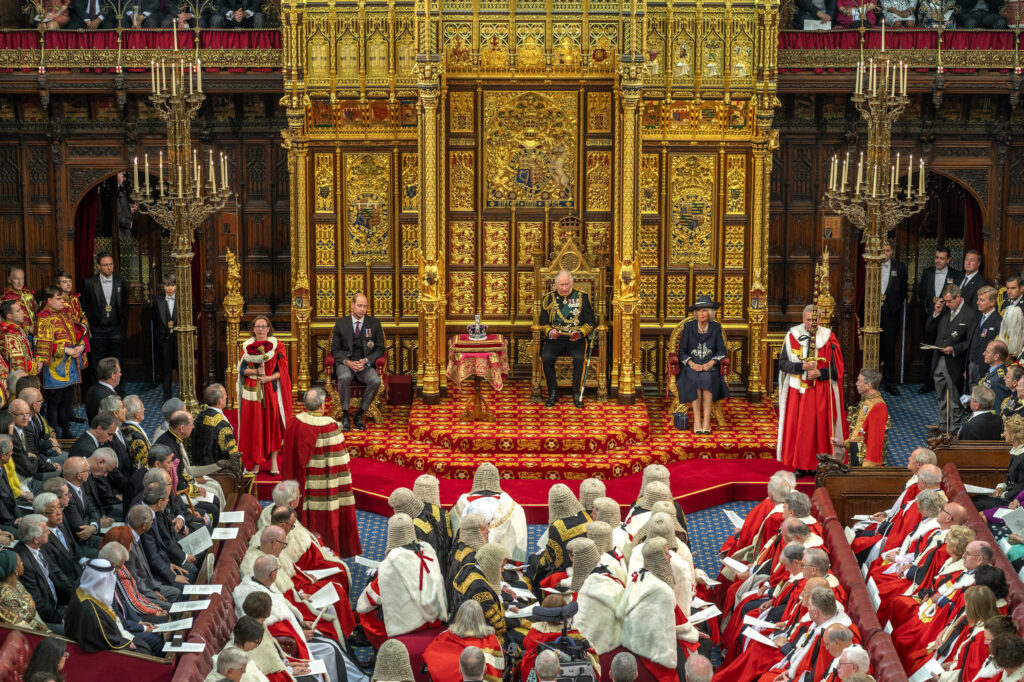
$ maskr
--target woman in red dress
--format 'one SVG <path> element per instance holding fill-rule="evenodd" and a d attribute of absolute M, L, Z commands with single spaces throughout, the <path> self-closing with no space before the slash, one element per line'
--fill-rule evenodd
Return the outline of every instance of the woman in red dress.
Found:
<path fill-rule="evenodd" d="M 256 471 L 269 460 L 271 475 L 279 475 L 277 457 L 282 445 L 284 428 L 291 415 L 292 392 L 287 357 L 273 332 L 269 319 L 262 315 L 255 318 L 252 324 L 253 337 L 242 343 L 242 356 L 239 368 L 239 383 L 240 409 L 238 444 L 246 470 Z"/>

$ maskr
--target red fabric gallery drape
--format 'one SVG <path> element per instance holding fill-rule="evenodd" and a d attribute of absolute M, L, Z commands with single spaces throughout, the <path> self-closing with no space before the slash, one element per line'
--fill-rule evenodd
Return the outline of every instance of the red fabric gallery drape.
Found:
<path fill-rule="evenodd" d="M 99 187 L 94 187 L 81 200 L 75 214 L 74 257 L 76 291 L 81 291 L 84 286 L 84 280 L 93 274 L 94 245 L 99 209 Z"/>
<path fill-rule="evenodd" d="M 982 252 L 984 251 L 983 220 L 980 207 L 974 197 L 965 192 L 963 200 L 964 208 L 964 251 L 973 249 Z"/>

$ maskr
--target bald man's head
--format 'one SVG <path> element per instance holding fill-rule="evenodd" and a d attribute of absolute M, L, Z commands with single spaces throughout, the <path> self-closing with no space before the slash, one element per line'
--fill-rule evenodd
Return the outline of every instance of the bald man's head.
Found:
<path fill-rule="evenodd" d="M 63 474 L 65 479 L 77 486 L 81 485 L 87 477 L 87 473 L 89 469 L 89 465 L 86 459 L 83 457 L 74 456 L 67 459 L 63 468 Z"/>
<path fill-rule="evenodd" d="M 265 555 L 256 559 L 254 563 L 253 572 L 254 577 L 259 581 L 265 584 L 269 584 L 273 582 L 272 576 L 278 568 L 278 561 L 275 556 Z"/>
<path fill-rule="evenodd" d="M 964 506 L 954 502 L 947 502 L 943 507 L 937 517 L 940 529 L 946 530 L 954 525 L 962 525 L 966 519 L 967 511 Z"/>
<path fill-rule="evenodd" d="M 275 557 L 279 555 L 286 545 L 286 531 L 277 525 L 268 525 L 262 532 L 260 539 L 260 548 L 264 553 Z"/>

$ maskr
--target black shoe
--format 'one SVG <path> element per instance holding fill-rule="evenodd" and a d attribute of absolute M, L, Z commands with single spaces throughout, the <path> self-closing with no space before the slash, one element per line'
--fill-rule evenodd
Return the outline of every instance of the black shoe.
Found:
<path fill-rule="evenodd" d="M 898 396 L 901 394 L 900 387 L 896 384 L 889 384 L 886 389 L 891 395 Z"/>
<path fill-rule="evenodd" d="M 547 400 L 546 399 L 545 407 L 553 407 L 556 405 L 558 397 L 556 392 L 549 392 Z"/>
<path fill-rule="evenodd" d="M 350 430 L 349 413 L 346 411 L 342 413 L 341 422 L 341 429 L 346 432 Z"/>
<path fill-rule="evenodd" d="M 361 625 L 357 625 L 350 636 L 346 640 L 347 644 L 352 648 L 359 647 L 369 647 L 371 644 L 366 635 L 364 630 Z"/>
<path fill-rule="evenodd" d="M 583 408 L 584 406 L 583 400 L 578 395 L 574 395 L 573 398 L 573 402 L 576 408 Z"/>
<path fill-rule="evenodd" d="M 361 410 L 356 413 L 353 422 L 354 427 L 358 430 L 365 430 L 366 428 L 365 424 L 362 417 L 362 412 Z"/>
<path fill-rule="evenodd" d="M 931 392 L 934 391 L 934 385 L 931 386 L 927 385 L 923 385 L 918 391 L 919 394 L 926 394 Z"/>

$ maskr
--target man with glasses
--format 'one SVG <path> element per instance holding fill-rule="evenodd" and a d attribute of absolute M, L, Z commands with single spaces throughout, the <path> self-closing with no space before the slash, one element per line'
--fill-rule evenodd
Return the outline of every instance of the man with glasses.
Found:
<path fill-rule="evenodd" d="M 66 511 L 71 528 L 78 542 L 87 544 L 98 550 L 100 540 L 99 531 L 112 525 L 113 519 L 102 516 L 101 510 L 96 507 L 94 502 L 83 486 L 90 476 L 90 465 L 84 457 L 70 456 L 66 462 L 63 474 L 71 495 Z"/>
<path fill-rule="evenodd" d="M 13 459 L 16 471 L 23 486 L 28 488 L 33 494 L 38 491 L 43 480 L 58 475 L 60 467 L 47 461 L 36 453 L 29 450 L 29 432 L 32 410 L 26 401 L 16 398 L 8 405 L 8 411 L 13 419 Z"/>
<path fill-rule="evenodd" d="M 978 325 L 978 312 L 966 304 L 957 285 L 947 285 L 943 290 L 941 298 L 934 303 L 932 314 L 926 324 L 926 332 L 935 334 L 935 339 L 931 370 L 938 400 L 939 428 L 949 433 L 955 433 L 963 421 L 963 411 L 958 398 L 963 394 L 965 364 L 973 335 Z"/>
<path fill-rule="evenodd" d="M 28 387 L 21 390 L 18 397 L 28 403 L 31 411 L 30 423 L 27 432 L 28 449 L 49 461 L 55 464 L 62 466 L 68 455 L 62 452 L 55 432 L 41 412 L 44 403 L 41 391 L 33 387 Z"/>

